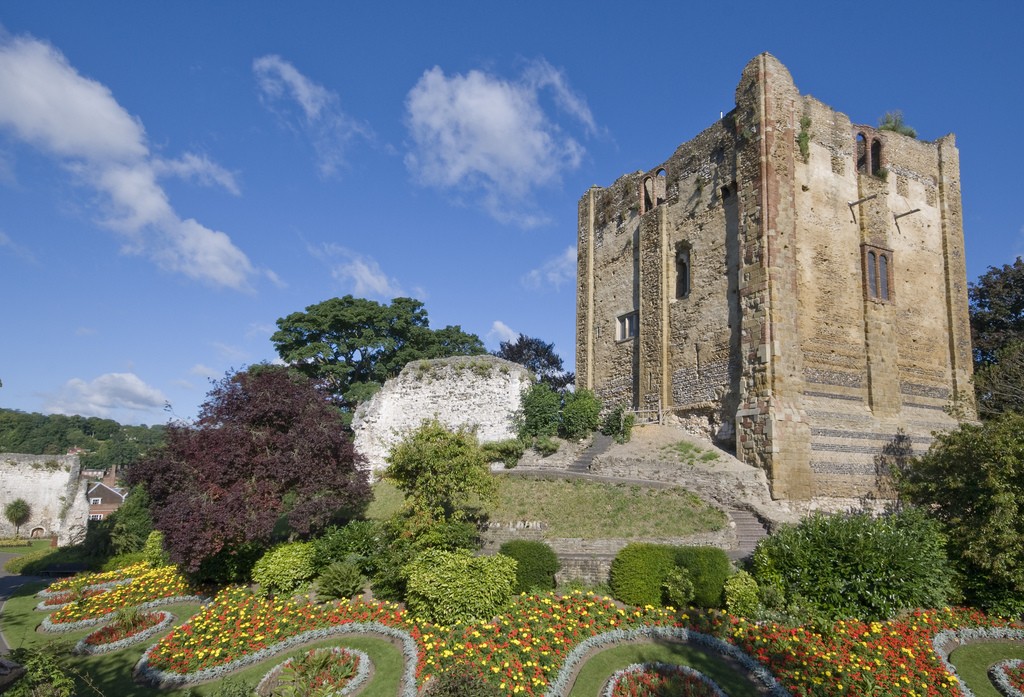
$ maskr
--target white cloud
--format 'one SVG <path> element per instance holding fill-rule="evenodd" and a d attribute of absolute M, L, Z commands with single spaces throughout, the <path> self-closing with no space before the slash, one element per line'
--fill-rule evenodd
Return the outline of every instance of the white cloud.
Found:
<path fill-rule="evenodd" d="M 245 350 L 222 342 L 214 342 L 213 345 L 224 359 L 230 362 L 244 363 L 248 361 L 249 355 Z"/>
<path fill-rule="evenodd" d="M 375 259 L 337 244 L 326 244 L 319 248 L 309 247 L 310 254 L 327 264 L 332 277 L 337 281 L 346 285 L 352 294 L 361 297 L 378 298 L 387 300 L 408 295 L 398 280 L 386 274 Z M 422 293 L 417 293 L 417 297 L 422 297 Z"/>
<path fill-rule="evenodd" d="M 539 289 L 545 286 L 550 286 L 558 290 L 566 283 L 574 283 L 577 269 L 577 251 L 575 246 L 565 248 L 563 253 L 544 262 L 541 267 L 531 270 L 521 279 L 524 286 L 533 289 Z"/>
<path fill-rule="evenodd" d="M 193 180 L 204 186 L 220 186 L 231 193 L 239 196 L 241 192 L 233 173 L 208 159 L 205 155 L 197 155 L 193 153 L 186 153 L 182 158 L 175 160 L 154 160 L 153 165 L 155 172 L 159 175 L 171 175 L 187 180 Z"/>
<path fill-rule="evenodd" d="M 124 252 L 146 255 L 165 268 L 211 284 L 246 290 L 254 269 L 247 256 L 231 242 L 226 234 L 206 228 L 195 220 L 182 220 L 173 209 L 163 188 L 157 182 L 157 175 L 170 174 L 196 179 L 201 183 L 215 183 L 237 192 L 237 185 L 230 174 L 204 157 L 188 154 L 180 160 L 162 160 L 151 155 L 142 123 L 122 108 L 105 85 L 80 75 L 54 46 L 30 37 L 0 38 L 0 128 L 6 128 L 18 138 L 57 159 L 84 184 L 105 195 L 107 209 L 101 223 L 125 236 Z"/>
<path fill-rule="evenodd" d="M 213 378 L 218 376 L 217 372 L 204 364 L 196 364 L 189 370 L 189 374 L 204 378 Z"/>
<path fill-rule="evenodd" d="M 582 124 L 587 133 L 595 131 L 594 120 L 584 100 L 572 92 L 563 73 L 544 61 L 536 61 L 516 80 L 507 80 L 476 70 L 448 77 L 438 65 L 425 72 L 406 97 L 407 121 L 415 148 L 405 156 L 406 165 L 422 184 L 448 190 L 465 199 L 476 198 L 486 211 L 496 219 L 529 227 L 545 222 L 544 217 L 532 211 L 530 197 L 539 187 L 559 182 L 562 170 L 578 168 L 585 153 L 583 146 L 552 120 L 554 115 L 546 113 L 538 100 L 542 90 L 550 90 L 559 109 Z"/>
<path fill-rule="evenodd" d="M 515 341 L 518 337 L 519 333 L 515 331 L 499 320 L 495 320 L 492 324 L 491 330 L 487 333 L 486 338 L 494 343 L 509 342 Z"/>
<path fill-rule="evenodd" d="M 98 333 L 96 329 L 90 327 L 82 326 L 75 329 L 75 336 L 92 336 Z"/>
<path fill-rule="evenodd" d="M 2 230 L 0 230 L 0 251 L 6 249 L 16 256 L 21 258 L 29 262 L 36 262 L 35 257 L 29 249 L 16 243 L 13 239 Z"/>
<path fill-rule="evenodd" d="M 290 63 L 277 55 L 267 55 L 254 60 L 253 67 L 261 100 L 265 106 L 279 116 L 288 127 L 307 136 L 316 152 L 321 174 L 327 176 L 334 174 L 345 162 L 345 154 L 352 140 L 357 137 L 370 138 L 372 134 L 369 128 L 348 116 L 340 107 L 340 100 L 337 94 L 314 82 L 300 72 Z M 293 113 L 295 104 L 301 113 Z"/>
<path fill-rule="evenodd" d="M 99 376 L 90 382 L 77 378 L 71 379 L 50 400 L 44 409 L 49 413 L 72 414 L 110 418 L 117 416 L 124 418 L 124 413 L 133 413 L 137 416 L 141 413 L 153 413 L 164 408 L 167 400 L 161 391 L 145 383 L 133 373 L 109 373 Z"/>

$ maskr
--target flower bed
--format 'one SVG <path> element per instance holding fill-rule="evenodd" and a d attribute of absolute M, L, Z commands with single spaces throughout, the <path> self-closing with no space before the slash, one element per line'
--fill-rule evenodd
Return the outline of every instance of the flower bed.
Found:
<path fill-rule="evenodd" d="M 1024 697 L 1024 660 L 1013 659 L 998 662 L 989 668 L 988 674 L 996 688 L 1005 697 Z"/>
<path fill-rule="evenodd" d="M 105 626 L 91 633 L 79 641 L 72 650 L 76 655 L 91 655 L 116 651 L 147 640 L 170 626 L 175 620 L 174 614 L 164 611 L 146 613 L 146 618 L 138 628 L 127 631 L 115 623 Z"/>
<path fill-rule="evenodd" d="M 81 573 L 71 577 L 59 579 L 37 594 L 42 597 L 84 587 L 94 587 L 110 583 L 128 581 L 136 575 L 151 570 L 150 565 L 144 561 L 107 572 L 89 572 Z"/>
<path fill-rule="evenodd" d="M 95 595 L 64 605 L 43 620 L 41 627 L 46 631 L 68 631 L 104 622 L 118 609 L 132 607 L 149 608 L 174 602 L 197 601 L 202 602 L 206 599 L 193 593 L 192 589 L 173 566 L 157 567 L 136 573 L 131 582 L 121 584 Z"/>
<path fill-rule="evenodd" d="M 34 608 L 39 611 L 53 612 L 60 608 L 73 602 L 97 595 L 101 593 L 105 592 L 105 588 L 91 586 L 81 591 L 64 591 L 45 596 Z"/>
<path fill-rule="evenodd" d="M 362 651 L 338 647 L 326 649 L 313 649 L 295 658 L 291 658 L 280 664 L 267 673 L 257 686 L 256 693 L 262 697 L 273 694 L 276 688 L 284 686 L 291 690 L 290 694 L 310 694 L 313 688 L 323 690 L 332 688 L 331 697 L 343 697 L 359 689 L 369 679 L 371 662 L 369 656 Z M 330 653 L 331 663 L 317 662 L 317 658 Z M 341 668 L 340 675 L 331 673 L 333 668 Z"/>
<path fill-rule="evenodd" d="M 715 682 L 701 673 L 687 666 L 657 663 L 633 664 L 613 674 L 606 689 L 602 692 L 602 697 L 658 697 L 665 694 L 678 695 L 682 697 L 728 697 Z"/>

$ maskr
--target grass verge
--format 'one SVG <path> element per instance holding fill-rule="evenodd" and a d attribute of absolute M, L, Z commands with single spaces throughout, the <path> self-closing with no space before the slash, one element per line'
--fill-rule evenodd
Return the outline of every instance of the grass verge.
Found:
<path fill-rule="evenodd" d="M 679 537 L 722 529 L 728 523 L 725 514 L 703 501 L 693 493 L 681 488 L 652 488 L 623 484 L 612 484 L 579 480 L 549 480 L 504 475 L 497 477 L 499 505 L 486 512 L 492 522 L 542 521 L 548 524 L 546 537 L 570 537 L 587 539 Z M 383 519 L 398 511 L 402 501 L 401 492 L 388 482 L 378 482 L 374 487 L 374 500 L 367 512 L 368 518 Z"/>
<path fill-rule="evenodd" d="M 596 653 L 584 664 L 568 697 L 590 697 L 601 694 L 601 689 L 614 672 L 632 664 L 658 661 L 669 664 L 690 666 L 711 678 L 731 697 L 756 697 L 759 693 L 757 687 L 748 679 L 737 673 L 732 665 L 724 661 L 714 653 L 683 643 L 665 642 L 622 645 Z"/>
<path fill-rule="evenodd" d="M 1013 642 L 999 642 L 995 641 L 970 644 L 957 648 L 950 656 L 950 661 L 955 667 L 961 680 L 972 690 L 977 697 L 1002 697 L 987 676 L 988 668 L 999 661 L 1009 659 L 1024 659 L 1024 644 Z"/>

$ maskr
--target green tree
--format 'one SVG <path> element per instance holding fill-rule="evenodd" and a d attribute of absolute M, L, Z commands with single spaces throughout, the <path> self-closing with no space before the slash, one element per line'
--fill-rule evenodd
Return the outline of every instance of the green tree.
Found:
<path fill-rule="evenodd" d="M 1020 614 L 1024 609 L 1024 414 L 1008 413 L 981 424 L 963 424 L 958 430 L 939 434 L 926 454 L 913 462 L 898 484 L 904 497 L 924 507 L 944 525 L 951 559 L 959 567 L 968 601 L 976 605 L 1000 612 Z"/>
<path fill-rule="evenodd" d="M 8 521 L 16 527 L 16 537 L 20 536 L 20 527 L 29 520 L 31 512 L 29 504 L 23 499 L 18 498 L 5 505 L 4 514 Z"/>
<path fill-rule="evenodd" d="M 148 495 L 143 487 L 137 486 L 131 490 L 121 507 L 111 515 L 113 522 L 111 530 L 111 540 L 114 552 L 120 554 L 142 551 L 153 528 L 153 522 L 149 507 L 149 499 Z"/>
<path fill-rule="evenodd" d="M 977 368 L 975 372 L 975 391 L 979 414 L 986 418 L 1007 412 L 1024 413 L 1024 340 L 1015 340 L 997 350 L 992 361 Z"/>
<path fill-rule="evenodd" d="M 469 517 L 469 505 L 474 495 L 485 501 L 494 501 L 497 489 L 485 455 L 481 449 L 474 434 L 464 429 L 452 432 L 435 419 L 426 421 L 404 440 L 393 448 L 387 459 L 388 467 L 382 475 L 405 493 L 407 510 L 411 515 L 424 516 L 431 520 L 462 521 Z"/>
<path fill-rule="evenodd" d="M 522 365 L 534 373 L 536 379 L 547 384 L 557 390 L 562 390 L 575 381 L 575 373 L 564 371 L 562 358 L 555 353 L 553 343 L 547 343 L 537 338 L 529 337 L 524 334 L 519 334 L 515 341 L 504 341 L 500 343 L 498 351 L 494 352 L 494 356 Z"/>
<path fill-rule="evenodd" d="M 1015 342 L 1024 340 L 1024 259 L 1018 257 L 1013 263 L 998 267 L 990 266 L 985 274 L 979 277 L 977 282 L 969 284 L 970 317 L 975 364 L 976 368 L 998 362 L 997 352 Z"/>
<path fill-rule="evenodd" d="M 302 312 L 293 313 L 277 321 L 278 330 L 271 338 L 281 359 L 305 374 L 330 395 L 345 411 L 350 412 L 362 401 L 366 400 L 390 377 L 394 376 L 411 360 L 486 353 L 478 336 L 463 332 L 459 326 L 449 326 L 436 331 L 430 329 L 426 310 L 420 301 L 409 298 L 394 298 L 390 305 L 347 295 L 309 306 Z"/>

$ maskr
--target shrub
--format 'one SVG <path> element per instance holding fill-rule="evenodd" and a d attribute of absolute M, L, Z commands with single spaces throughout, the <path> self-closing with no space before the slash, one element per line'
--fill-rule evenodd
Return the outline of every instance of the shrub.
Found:
<path fill-rule="evenodd" d="M 102 571 L 111 571 L 142 562 L 147 560 L 143 552 L 140 551 L 118 554 L 107 559 L 98 567 Z"/>
<path fill-rule="evenodd" d="M 587 436 L 598 428 L 600 421 L 601 401 L 589 390 L 583 388 L 565 395 L 565 402 L 561 415 L 560 434 L 568 440 L 579 440 Z"/>
<path fill-rule="evenodd" d="M 739 571 L 725 581 L 724 587 L 725 605 L 730 614 L 742 617 L 753 617 L 757 615 L 761 606 L 759 595 L 759 588 L 755 578 L 745 571 Z"/>
<path fill-rule="evenodd" d="M 722 598 L 725 581 L 731 575 L 731 565 L 725 552 L 719 548 L 703 546 L 704 547 L 674 547 L 674 564 L 686 569 L 693 584 L 693 601 L 697 606 L 707 608 L 718 608 L 722 606 Z"/>
<path fill-rule="evenodd" d="M 75 683 L 72 676 L 62 667 L 54 647 L 45 647 L 37 649 L 18 648 L 11 651 L 11 658 L 25 668 L 25 674 L 3 693 L 10 697 L 70 697 L 75 694 Z"/>
<path fill-rule="evenodd" d="M 668 575 L 662 585 L 664 601 L 669 605 L 678 608 L 684 608 L 691 604 L 694 598 L 694 586 L 689 573 L 685 568 L 675 567 Z"/>
<path fill-rule="evenodd" d="M 533 449 L 545 457 L 553 454 L 559 450 L 559 443 L 550 437 L 546 436 L 535 438 L 533 445 Z"/>
<path fill-rule="evenodd" d="M 602 434 L 612 436 L 617 443 L 623 444 L 629 442 L 633 425 L 635 421 L 635 415 L 631 413 L 626 413 L 626 407 L 619 405 L 610 410 L 602 420 L 600 430 Z"/>
<path fill-rule="evenodd" d="M 555 575 L 560 568 L 560 563 L 556 554 L 549 545 L 542 542 L 529 540 L 514 540 L 502 544 L 498 553 L 513 558 L 517 561 L 515 593 L 526 593 L 551 590 L 555 588 Z"/>
<path fill-rule="evenodd" d="M 459 665 L 446 672 L 438 675 L 430 685 L 426 693 L 427 697 L 501 697 L 504 692 L 487 682 L 484 676 L 472 666 Z"/>
<path fill-rule="evenodd" d="M 270 550 L 257 561 L 252 572 L 252 580 L 259 584 L 262 591 L 276 594 L 280 593 L 284 594 L 293 592 L 303 584 L 312 580 L 315 574 L 314 559 L 315 551 L 312 543 L 302 542 L 283 544 Z"/>
<path fill-rule="evenodd" d="M 670 546 L 647 543 L 630 543 L 621 550 L 612 562 L 610 572 L 610 581 L 614 597 L 627 604 L 660 606 L 662 599 L 662 586 L 674 566 L 674 550 Z"/>
<path fill-rule="evenodd" d="M 546 436 L 550 437 L 558 434 L 559 422 L 559 414 L 561 407 L 561 395 L 546 383 L 540 382 L 532 385 L 523 393 L 521 411 L 517 416 L 519 437 L 525 440 Z"/>
<path fill-rule="evenodd" d="M 475 619 L 489 619 L 499 612 L 511 600 L 515 583 L 515 560 L 502 555 L 477 557 L 465 550 L 452 551 L 432 549 L 418 554 L 404 569 L 407 584 L 406 605 L 411 612 L 438 624 L 447 625 Z"/>
<path fill-rule="evenodd" d="M 525 451 L 524 442 L 517 438 L 499 441 L 483 443 L 481 448 L 489 462 L 494 462 L 501 461 L 507 470 L 515 467 Z"/>
<path fill-rule="evenodd" d="M 945 552 L 946 539 L 935 522 L 918 509 L 909 509 L 876 519 L 866 512 L 829 515 L 817 514 L 807 518 L 797 525 L 787 526 L 759 543 L 753 558 L 753 574 L 759 583 L 780 585 L 789 601 L 799 599 L 808 610 L 825 618 L 857 617 L 866 620 L 890 618 L 903 609 L 944 606 L 954 597 L 954 575 Z"/>
<path fill-rule="evenodd" d="M 350 522 L 342 527 L 333 526 L 327 529 L 323 535 L 312 542 L 314 549 L 314 566 L 318 571 L 322 571 L 335 562 L 346 561 L 355 561 L 363 574 L 372 575 L 376 569 L 375 558 L 379 556 L 384 546 L 384 537 L 381 524 L 376 521 L 357 520 Z"/>
<path fill-rule="evenodd" d="M 163 566 L 169 564 L 169 556 L 165 550 L 163 543 L 164 537 L 162 532 L 158 530 L 153 530 L 149 534 L 145 542 L 142 552 L 145 561 L 154 567 Z"/>
<path fill-rule="evenodd" d="M 338 561 L 329 565 L 317 579 L 317 593 L 319 597 L 326 599 L 347 599 L 362 593 L 365 586 L 366 580 L 355 563 L 346 561 Z"/>

